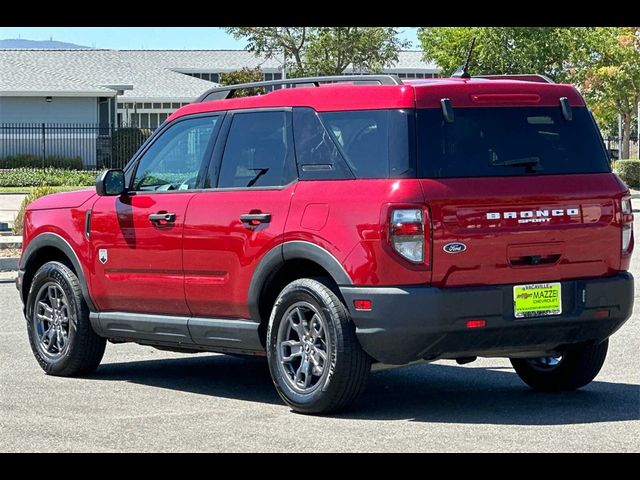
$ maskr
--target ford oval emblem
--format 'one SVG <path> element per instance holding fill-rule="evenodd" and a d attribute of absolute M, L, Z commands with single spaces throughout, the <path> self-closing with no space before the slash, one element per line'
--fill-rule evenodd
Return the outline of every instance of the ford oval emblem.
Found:
<path fill-rule="evenodd" d="M 451 254 L 455 254 L 464 252 L 467 248 L 465 244 L 460 242 L 453 242 L 447 244 L 443 246 L 443 250 L 447 253 Z"/>

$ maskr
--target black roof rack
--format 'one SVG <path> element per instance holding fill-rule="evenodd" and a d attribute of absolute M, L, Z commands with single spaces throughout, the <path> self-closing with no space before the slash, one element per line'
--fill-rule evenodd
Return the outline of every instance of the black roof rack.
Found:
<path fill-rule="evenodd" d="M 555 82 L 546 76 L 538 74 L 504 74 L 500 75 L 474 75 L 474 78 L 483 78 L 491 80 L 500 80 L 504 79 L 509 80 L 516 80 L 533 82 L 554 84 Z"/>
<path fill-rule="evenodd" d="M 289 86 L 305 84 L 311 84 L 316 87 L 323 83 L 328 83 L 347 82 L 384 85 L 403 85 L 402 80 L 396 75 L 339 75 L 337 76 L 324 76 L 286 79 L 267 81 L 238 84 L 213 88 L 207 91 L 198 98 L 195 103 L 213 100 L 232 98 L 234 94 L 237 90 L 270 86 Z"/>

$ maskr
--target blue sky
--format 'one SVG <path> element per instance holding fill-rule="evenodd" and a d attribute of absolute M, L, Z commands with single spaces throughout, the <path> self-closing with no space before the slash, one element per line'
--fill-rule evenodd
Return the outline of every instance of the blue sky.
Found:
<path fill-rule="evenodd" d="M 214 27 L 0 27 L 0 39 L 18 38 L 34 40 L 53 40 L 72 43 L 97 48 L 124 49 L 240 49 L 244 47 L 244 42 L 235 40 L 220 28 Z M 419 47 L 416 36 L 416 28 L 408 27 L 399 27 L 402 38 L 411 40 L 415 49 Z"/>

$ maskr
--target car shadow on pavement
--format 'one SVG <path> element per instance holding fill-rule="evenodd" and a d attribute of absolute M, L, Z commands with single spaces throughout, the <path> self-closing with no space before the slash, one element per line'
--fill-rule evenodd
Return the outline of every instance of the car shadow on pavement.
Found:
<path fill-rule="evenodd" d="M 269 373 L 266 358 L 239 357 L 227 355 L 195 355 L 190 357 L 155 360 L 149 360 L 118 363 L 103 363 L 91 377 L 95 380 L 115 380 L 205 395 L 272 404 L 283 404 L 273 386 Z"/>
<path fill-rule="evenodd" d="M 439 423 L 525 425 L 557 425 L 636 420 L 640 419 L 640 385 L 595 381 L 583 389 L 573 392 L 549 394 L 533 391 L 522 382 L 511 368 L 464 367 L 439 363 L 419 365 L 371 373 L 365 394 L 349 410 L 332 416 L 336 418 L 367 420 L 389 420 L 406 419 L 414 421 Z M 98 380 L 116 380 L 206 395 L 273 404 L 282 404 L 272 384 L 265 358 L 258 358 L 208 355 L 171 359 L 137 361 L 122 363 L 103 364 L 91 378 Z"/>
<path fill-rule="evenodd" d="M 461 367 L 452 362 L 452 365 L 442 364 L 417 365 L 400 369 L 383 371 L 372 374 L 365 394 L 351 410 L 338 416 L 343 418 L 362 419 L 374 418 L 379 420 L 410 419 L 414 421 L 438 423 L 514 425 L 558 425 L 635 420 L 640 419 L 640 385 L 595 381 L 580 390 L 560 393 L 546 393 L 534 391 L 524 384 L 512 368 Z"/>

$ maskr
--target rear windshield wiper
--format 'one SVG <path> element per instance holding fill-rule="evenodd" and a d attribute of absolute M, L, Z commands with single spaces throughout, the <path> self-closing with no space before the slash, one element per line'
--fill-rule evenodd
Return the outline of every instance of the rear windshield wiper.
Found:
<path fill-rule="evenodd" d="M 506 160 L 501 162 L 490 163 L 490 166 L 507 166 L 511 167 L 522 166 L 527 167 L 527 170 L 533 171 L 537 171 L 542 170 L 539 157 L 521 157 L 523 158 L 518 158 Z"/>

